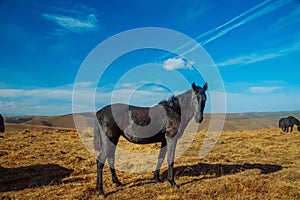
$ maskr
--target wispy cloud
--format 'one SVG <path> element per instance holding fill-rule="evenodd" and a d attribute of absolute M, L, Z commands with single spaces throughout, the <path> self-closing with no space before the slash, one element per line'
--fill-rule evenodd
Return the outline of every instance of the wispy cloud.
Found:
<path fill-rule="evenodd" d="M 94 11 L 84 6 L 80 6 L 72 10 L 64 9 L 56 9 L 52 8 L 52 13 L 47 13 L 41 14 L 44 18 L 53 22 L 62 28 L 64 28 L 62 29 L 55 30 L 56 35 L 57 34 L 64 33 L 64 29 L 69 31 L 81 34 L 90 31 L 92 31 L 98 28 L 98 20 Z"/>
<path fill-rule="evenodd" d="M 258 93 L 262 94 L 263 93 L 270 93 L 275 91 L 281 88 L 282 87 L 278 87 L 274 86 L 272 87 L 258 86 L 253 86 L 255 87 L 251 87 L 250 86 L 249 91 L 253 93 Z"/>
<path fill-rule="evenodd" d="M 284 47 L 286 48 L 275 49 L 271 49 L 263 52 L 249 53 L 247 55 L 243 55 L 237 56 L 233 58 L 228 59 L 224 61 L 218 62 L 216 65 L 220 67 L 236 65 L 245 65 L 249 64 L 263 61 L 279 57 L 287 55 L 295 52 L 300 51 L 300 41 L 296 41 L 298 42 L 293 43 L 288 46 Z"/>
<path fill-rule="evenodd" d="M 288 15 L 281 18 L 274 24 L 273 29 L 278 29 L 278 28 L 280 29 L 284 27 L 293 25 L 300 22 L 300 7 L 298 7 Z"/>
<path fill-rule="evenodd" d="M 240 113 L 243 112 L 250 112 L 273 111 L 287 111 L 292 110 L 292 111 L 300 109 L 299 102 L 300 94 L 299 90 L 293 92 L 288 94 L 283 92 L 271 92 L 262 94 L 260 93 L 227 93 L 227 111 L 230 112 Z"/>
<path fill-rule="evenodd" d="M 62 15 L 50 14 L 43 14 L 44 17 L 54 22 L 58 25 L 71 31 L 77 33 L 84 33 L 84 32 L 93 30 L 97 28 L 97 21 L 98 21 L 95 15 L 94 14 L 90 14 L 83 19 L 80 19 L 72 17 Z"/>
<path fill-rule="evenodd" d="M 50 99 L 65 100 L 69 100 L 72 94 L 72 90 L 63 89 L 53 88 L 42 88 L 40 89 L 31 89 L 33 90 L 27 89 L 0 89 L 0 97 L 5 98 L 21 98 L 23 97 L 41 99 Z"/>
<path fill-rule="evenodd" d="M 190 6 L 185 17 L 184 16 L 184 21 L 192 21 L 196 19 L 200 16 L 202 15 L 209 10 L 210 7 L 211 9 L 211 5 L 208 0 L 208 2 L 203 2 L 203 0 L 197 0 L 199 1 L 194 1 L 192 6 Z"/>

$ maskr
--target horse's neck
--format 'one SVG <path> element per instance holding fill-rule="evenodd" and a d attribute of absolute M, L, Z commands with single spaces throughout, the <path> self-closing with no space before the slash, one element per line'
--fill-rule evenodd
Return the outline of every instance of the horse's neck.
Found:
<path fill-rule="evenodd" d="M 191 119 L 193 117 L 194 113 L 192 106 L 191 100 L 192 96 L 192 90 L 189 90 L 184 93 L 177 96 L 179 100 L 181 108 L 181 113 L 182 119 L 186 120 L 187 122 L 188 123 Z"/>
<path fill-rule="evenodd" d="M 294 122 L 295 125 L 299 126 L 300 125 L 300 121 L 297 119 L 295 119 Z"/>

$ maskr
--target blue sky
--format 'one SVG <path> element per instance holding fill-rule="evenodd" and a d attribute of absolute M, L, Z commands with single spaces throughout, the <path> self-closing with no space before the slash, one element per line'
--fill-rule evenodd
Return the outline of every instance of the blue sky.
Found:
<path fill-rule="evenodd" d="M 1 0 L 0 5 L 0 70 L 1 74 L 0 85 L 0 113 L 7 115 L 58 115 L 72 113 L 72 98 L 73 86 L 80 66 L 89 53 L 100 43 L 120 32 L 141 27 L 160 27 L 175 30 L 192 38 L 202 45 L 215 63 L 223 80 L 227 98 L 227 112 L 277 111 L 300 110 L 300 79 L 298 74 L 300 65 L 300 2 L 295 0 L 241 1 L 237 0 L 219 1 L 200 0 L 196 1 L 165 1 L 161 0 L 145 1 L 68 1 L 53 0 L 49 1 Z M 193 61 L 187 62 L 180 57 L 157 50 L 146 50 L 133 52 L 121 57 L 109 66 L 98 84 L 96 96 L 96 108 L 110 103 L 113 89 L 117 97 L 113 101 L 127 101 L 130 93 L 130 102 L 139 105 L 152 105 L 164 98 L 188 89 L 187 85 L 177 80 L 178 73 L 183 75 L 187 82 L 202 85 L 205 81 L 192 70 Z M 149 66 L 140 68 L 135 71 L 134 76 L 130 75 L 122 79 L 123 75 L 133 68 L 154 61 L 156 63 L 154 69 Z M 211 87 L 209 91 L 209 98 L 217 98 L 218 88 Z M 82 111 L 90 111 L 82 98 Z M 88 87 L 92 83 L 88 81 L 77 83 Z M 82 95 L 86 97 L 90 96 L 82 90 Z M 207 112 L 212 111 L 208 103 Z M 187 51 L 193 51 L 192 47 Z"/>

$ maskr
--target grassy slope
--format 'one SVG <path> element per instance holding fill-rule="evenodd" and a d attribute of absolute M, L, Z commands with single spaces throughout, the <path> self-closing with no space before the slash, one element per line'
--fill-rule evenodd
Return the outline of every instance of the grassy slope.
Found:
<path fill-rule="evenodd" d="M 109 170 L 106 166 L 104 172 L 104 189 L 108 194 L 107 199 L 128 199 L 139 197 L 145 199 L 300 199 L 300 134 L 295 132 L 287 134 L 280 133 L 278 129 L 260 129 L 262 130 L 228 131 L 223 132 L 212 152 L 204 158 L 200 159 L 198 155 L 205 132 L 201 131 L 197 134 L 191 146 L 175 163 L 176 182 L 181 187 L 177 189 L 171 189 L 167 181 L 157 184 L 152 182 L 152 172 L 138 174 L 118 172 L 120 181 L 127 185 L 118 188 L 112 183 Z M 1 146 L 0 153 L 0 199 L 98 199 L 95 188 L 96 174 L 95 161 L 83 145 L 75 130 L 69 129 L 47 128 L 24 125 L 7 125 L 7 133 L 0 133 Z M 122 139 L 119 146 L 126 146 L 127 150 L 134 151 L 138 150 L 151 151 L 158 148 L 157 145 L 136 145 L 130 144 Z M 166 178 L 166 168 L 162 168 L 163 178 Z"/>

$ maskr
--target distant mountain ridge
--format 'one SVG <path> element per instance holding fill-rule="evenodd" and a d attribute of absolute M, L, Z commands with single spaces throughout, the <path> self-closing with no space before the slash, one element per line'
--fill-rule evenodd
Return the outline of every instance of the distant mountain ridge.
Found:
<path fill-rule="evenodd" d="M 73 119 L 73 114 L 66 114 L 68 115 L 54 116 L 14 116 L 4 117 L 6 123 L 17 124 L 24 124 L 35 125 L 52 127 L 71 128 L 75 128 L 74 117 Z M 76 114 L 76 117 L 81 118 L 83 119 L 81 120 L 87 121 L 92 120 L 95 115 L 94 113 L 79 113 L 81 114 Z"/>
<path fill-rule="evenodd" d="M 223 130 L 227 131 L 240 130 L 255 130 L 267 128 L 278 128 L 278 122 L 280 118 L 285 117 L 291 115 L 299 119 L 300 119 L 300 111 L 283 111 L 281 112 L 260 112 L 238 113 L 230 113 L 226 115 L 226 117 Z M 71 128 L 75 128 L 75 122 L 74 124 L 73 114 L 66 114 L 68 115 L 54 116 L 15 116 L 5 117 L 5 122 L 12 124 L 25 124 L 43 126 L 52 127 Z M 92 124 L 96 113 L 88 113 L 84 113 L 76 114 L 79 120 L 85 123 Z M 218 117 L 218 114 L 206 114 L 204 120 L 200 126 L 201 131 L 208 128 L 211 118 Z M 193 125 L 194 121 L 192 118 L 191 124 Z"/>

